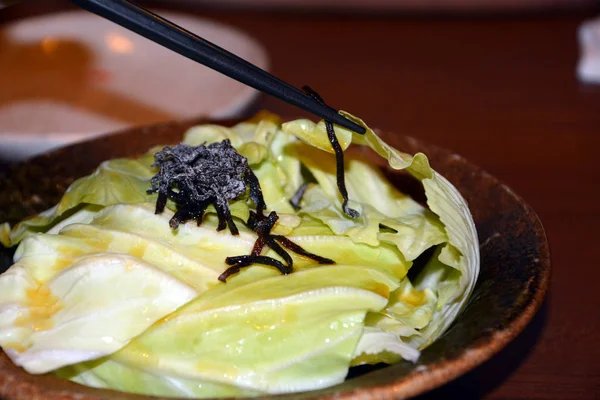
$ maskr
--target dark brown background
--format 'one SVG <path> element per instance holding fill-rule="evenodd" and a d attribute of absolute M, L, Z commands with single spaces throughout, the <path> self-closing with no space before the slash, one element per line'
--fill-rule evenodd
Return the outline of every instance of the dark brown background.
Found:
<path fill-rule="evenodd" d="M 191 12 L 240 28 L 259 40 L 270 54 L 273 74 L 295 85 L 311 84 L 332 105 L 358 114 L 373 126 L 415 137 L 454 150 L 505 182 L 536 210 L 545 226 L 552 251 L 553 273 L 549 295 L 541 310 L 522 334 L 496 357 L 462 378 L 423 397 L 427 399 L 449 398 L 526 399 L 600 399 L 600 212 L 598 192 L 600 173 L 598 152 L 600 147 L 600 86 L 579 83 L 575 75 L 578 52 L 576 33 L 580 22 L 598 15 L 598 11 L 495 16 L 485 15 L 456 16 L 324 14 L 324 15 L 206 11 L 197 10 Z M 63 8 L 60 2 L 18 5 L 0 12 L 0 22 Z M 274 99 L 262 97 L 257 106 L 285 115 L 297 115 L 301 112 Z"/>

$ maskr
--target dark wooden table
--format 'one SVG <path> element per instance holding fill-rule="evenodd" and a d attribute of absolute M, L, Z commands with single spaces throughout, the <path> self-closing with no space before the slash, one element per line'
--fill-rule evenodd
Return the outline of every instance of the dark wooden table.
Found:
<path fill-rule="evenodd" d="M 307 15 L 207 12 L 192 10 L 195 14 L 209 17 L 244 30 L 260 41 L 270 53 L 273 73 L 296 85 L 309 84 L 320 92 L 331 105 L 344 108 L 362 117 L 373 126 L 411 136 L 454 150 L 499 178 L 532 205 L 544 223 L 552 250 L 553 273 L 550 291 L 544 306 L 523 333 L 496 357 L 462 378 L 423 397 L 429 399 L 445 398 L 532 399 L 600 399 L 600 213 L 598 189 L 600 182 L 600 86 L 580 84 L 574 75 L 579 52 L 575 34 L 580 23 L 595 14 L 580 14 L 494 18 L 462 18 L 337 15 L 311 16 Z M 65 7 L 57 3 L 50 6 L 22 5 L 0 12 L 0 21 Z M 259 106 L 284 115 L 299 115 L 298 111 L 274 99 L 262 97 Z"/>

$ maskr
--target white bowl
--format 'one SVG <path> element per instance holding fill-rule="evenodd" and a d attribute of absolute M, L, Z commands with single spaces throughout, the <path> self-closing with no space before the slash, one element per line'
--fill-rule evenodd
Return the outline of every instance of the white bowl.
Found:
<path fill-rule="evenodd" d="M 22 159 L 52 148 L 134 125 L 148 124 L 168 120 L 205 116 L 216 118 L 238 116 L 252 101 L 258 92 L 250 88 L 177 54 L 102 18 L 84 11 L 71 11 L 17 21 L 3 26 L 0 30 L 0 146 L 0 158 L 7 160 Z M 219 45 L 266 70 L 268 63 L 266 52 L 255 40 L 232 28 L 185 14 L 163 12 L 163 16 L 206 39 Z"/>

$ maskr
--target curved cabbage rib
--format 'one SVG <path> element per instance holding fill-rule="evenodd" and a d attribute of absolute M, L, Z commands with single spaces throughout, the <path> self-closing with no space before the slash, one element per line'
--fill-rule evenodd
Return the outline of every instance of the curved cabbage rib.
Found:
<path fill-rule="evenodd" d="M 441 277 L 437 285 L 438 293 L 438 306 L 431 322 L 412 343 L 420 348 L 436 340 L 450 325 L 456 316 L 462 309 L 473 290 L 479 274 L 480 256 L 476 228 L 467 204 L 456 188 L 445 178 L 431 168 L 425 154 L 419 153 L 413 157 L 395 150 L 378 137 L 370 128 L 364 136 L 353 134 L 353 143 L 365 144 L 387 159 L 392 169 L 405 169 L 423 183 L 429 208 L 438 215 L 445 228 L 448 238 L 448 243 L 437 258 L 439 262 L 455 269 L 461 274 L 456 282 L 456 275 L 451 272 Z M 427 283 L 427 276 L 434 271 L 436 259 L 422 271 L 418 279 L 418 289 L 436 288 L 435 282 Z M 360 119 L 346 113 L 344 114 L 367 128 L 366 124 Z"/>
<path fill-rule="evenodd" d="M 411 333 L 402 339 L 416 348 L 422 348 L 436 339 L 446 330 L 463 307 L 473 289 L 479 273 L 479 251 L 476 229 L 466 203 L 455 187 L 430 167 L 427 157 L 421 153 L 412 156 L 394 149 L 377 136 L 362 120 L 348 113 L 340 112 L 345 116 L 366 128 L 366 133 L 361 135 L 336 126 L 336 134 L 344 138 L 351 135 L 353 144 L 369 147 L 386 160 L 392 169 L 405 170 L 422 183 L 427 199 L 427 204 L 436 217 L 431 217 L 426 210 L 411 200 L 397 194 L 392 185 L 384 181 L 374 168 L 357 159 L 350 159 L 346 164 L 346 179 L 352 207 L 361 211 L 361 216 L 354 222 L 343 213 L 335 181 L 335 171 L 332 159 L 328 161 L 322 156 L 318 159 L 307 151 L 301 155 L 313 173 L 319 185 L 305 202 L 308 212 L 321 220 L 339 234 L 346 234 L 356 241 L 376 245 L 381 241 L 395 243 L 409 261 L 413 259 L 429 246 L 444 244 L 441 250 L 420 273 L 415 283 L 415 288 L 421 291 L 428 290 L 435 294 L 436 307 L 429 323 L 417 332 L 412 325 L 401 318 L 397 318 L 393 329 L 388 318 L 375 319 L 375 328 L 380 329 L 381 341 L 389 339 L 388 333 L 392 330 L 403 330 Z M 308 144 L 320 148 L 324 146 L 321 142 L 315 143 L 322 132 L 318 124 L 300 120 L 282 124 L 282 130 L 298 137 Z M 424 219 L 420 218 L 422 225 L 409 234 L 401 228 L 411 227 L 406 218 L 420 214 Z M 394 299 L 391 299 L 385 313 L 393 316 Z M 381 225 L 394 229 L 394 233 L 384 232 Z M 375 357 L 369 358 L 368 362 L 380 361 Z M 359 343 L 358 357 L 363 353 Z M 410 237 L 408 245 L 402 242 Z M 390 199 L 382 203 L 381 198 Z M 391 347 L 383 351 L 392 351 Z M 371 331 L 369 337 L 376 332 Z M 428 240 L 414 240 L 419 238 Z"/>

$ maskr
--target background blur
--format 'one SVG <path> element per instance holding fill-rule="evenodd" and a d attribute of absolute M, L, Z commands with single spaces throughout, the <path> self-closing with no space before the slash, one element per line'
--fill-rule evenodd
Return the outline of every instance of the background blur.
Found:
<path fill-rule="evenodd" d="M 259 10 L 309 10 L 313 12 L 319 10 L 337 11 L 382 12 L 397 11 L 404 12 L 408 11 L 437 12 L 441 11 L 450 12 L 494 12 L 511 10 L 516 11 L 530 11 L 570 9 L 578 8 L 582 9 L 597 6 L 598 2 L 594 0 L 164 0 L 162 1 L 139 1 L 140 4 L 160 3 L 169 5 L 184 4 L 206 8 Z M 19 0 L 0 0 L 0 7 L 20 2 Z M 47 4 L 52 3 L 60 4 L 62 1 L 42 1 Z"/>
<path fill-rule="evenodd" d="M 600 399 L 600 347 L 597 340 L 600 329 L 600 254 L 598 249 L 600 218 L 597 190 L 600 175 L 597 152 L 600 147 L 600 83 L 582 79 L 577 72 L 584 54 L 590 56 L 590 69 L 600 75 L 600 2 L 591 0 L 271 0 L 184 0 L 180 1 L 139 1 L 146 6 L 218 24 L 249 38 L 238 50 L 253 49 L 271 73 L 296 86 L 311 85 L 332 106 L 350 111 L 380 130 L 408 136 L 451 149 L 498 178 L 532 205 L 546 228 L 552 254 L 553 276 L 547 301 L 522 334 L 496 357 L 454 382 L 423 397 L 429 399 Z M 60 53 L 51 51 L 57 64 L 39 64 L 39 52 L 55 49 L 42 39 L 16 44 L 0 36 L 0 112 L 15 105 L 6 95 L 10 86 L 19 89 L 19 95 L 34 98 L 49 79 L 41 79 L 54 67 L 63 78 L 54 94 L 63 102 L 66 85 L 76 84 L 110 96 L 88 97 L 69 91 L 76 110 L 83 99 L 87 109 L 114 115 L 118 121 L 140 123 L 181 117 L 174 112 L 195 102 L 174 106 L 172 111 L 147 106 L 148 100 L 168 98 L 172 107 L 181 95 L 175 84 L 157 92 L 155 88 L 178 79 L 188 86 L 199 85 L 194 94 L 203 105 L 223 92 L 220 86 L 211 92 L 191 75 L 173 73 L 170 60 L 149 55 L 131 75 L 139 79 L 136 93 L 120 84 L 118 98 L 109 89 L 110 79 L 135 64 L 127 60 L 110 71 L 98 70 L 77 35 L 71 35 L 62 50 L 75 50 L 78 61 L 66 64 Z M 0 10 L 0 29 L 10 30 L 34 17 L 51 18 L 58 12 L 76 9 L 65 0 L 27 0 Z M 239 115 L 249 115 L 262 108 L 290 118 L 307 114 L 268 96 L 251 97 Z M 116 52 L 110 60 L 119 60 L 136 55 L 119 36 L 107 36 Z M 22 117 L 10 121 L 17 125 L 40 117 L 42 110 L 35 105 Z M 34 145 L 45 137 L 24 133 L 14 136 Z M 7 67 L 16 54 L 25 55 L 30 51 L 37 56 Z M 0 118 L 0 147 L 8 142 L 9 134 L 1 128 L 9 120 Z M 8 73 L 22 73 L 28 68 L 34 72 L 15 80 Z M 77 75 L 61 69 L 64 64 L 77 67 Z M 205 115 L 199 110 L 190 109 L 193 115 Z M 589 36 L 581 30 L 587 22 Z M 77 123 L 61 121 L 76 128 Z"/>

